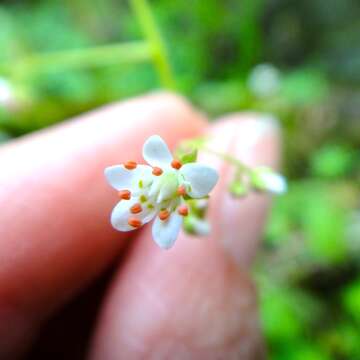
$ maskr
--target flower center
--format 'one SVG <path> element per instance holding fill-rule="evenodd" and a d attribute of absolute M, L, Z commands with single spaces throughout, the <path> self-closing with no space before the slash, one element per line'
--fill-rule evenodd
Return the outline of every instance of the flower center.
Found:
<path fill-rule="evenodd" d="M 176 193 L 179 183 L 177 174 L 173 172 L 167 172 L 159 179 L 159 183 L 160 193 L 162 196 L 163 200 L 167 200 L 173 197 L 177 194 Z"/>
<path fill-rule="evenodd" d="M 139 200 L 139 204 L 135 204 L 131 210 L 132 214 L 141 213 L 145 208 L 146 212 L 157 207 L 158 211 L 166 209 L 170 212 L 174 211 L 180 203 L 180 197 L 185 195 L 185 189 L 181 184 L 181 177 L 177 171 L 172 169 L 167 169 L 158 174 L 160 175 L 152 173 L 152 175 L 143 177 L 142 179 L 138 180 L 136 195 Z"/>
<path fill-rule="evenodd" d="M 169 167 L 165 169 L 154 167 L 151 174 L 145 173 L 133 183 L 133 191 L 124 190 L 119 191 L 119 195 L 122 200 L 130 200 L 131 196 L 135 196 L 135 201 L 129 209 L 130 213 L 128 224 L 134 228 L 140 227 L 143 223 L 143 219 L 147 220 L 147 216 L 151 216 L 154 210 L 162 221 L 167 221 L 172 213 L 176 211 L 180 216 L 188 216 L 188 207 L 183 203 L 181 198 L 187 194 L 187 185 L 177 168 L 172 165 L 172 168 Z M 127 170 L 133 170 L 138 164 L 130 161 L 126 163 Z"/>

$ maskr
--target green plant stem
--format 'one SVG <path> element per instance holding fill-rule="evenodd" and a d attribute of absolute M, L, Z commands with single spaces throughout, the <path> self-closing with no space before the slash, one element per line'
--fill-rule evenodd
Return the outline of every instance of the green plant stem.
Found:
<path fill-rule="evenodd" d="M 136 16 L 137 17 L 143 32 L 148 42 L 149 42 L 154 63 L 157 69 L 161 83 L 166 89 L 175 89 L 176 85 L 169 62 L 167 52 L 161 35 L 159 31 L 147 0 L 130 0 L 131 5 Z"/>
<path fill-rule="evenodd" d="M 235 166 L 240 170 L 244 172 L 251 172 L 251 168 L 246 165 L 241 161 L 235 157 L 227 153 L 225 153 L 219 152 L 210 148 L 201 146 L 199 149 L 219 157 L 220 158 L 225 161 Z"/>
<path fill-rule="evenodd" d="M 40 71 L 42 72 L 51 69 L 79 68 L 103 66 L 108 64 L 133 63 L 145 62 L 151 60 L 151 50 L 149 44 L 145 41 L 132 42 L 109 45 L 102 46 L 85 49 L 80 49 L 38 54 L 32 55 L 11 63 L 6 63 L 0 64 L 0 72 L 16 76 L 26 75 Z"/>

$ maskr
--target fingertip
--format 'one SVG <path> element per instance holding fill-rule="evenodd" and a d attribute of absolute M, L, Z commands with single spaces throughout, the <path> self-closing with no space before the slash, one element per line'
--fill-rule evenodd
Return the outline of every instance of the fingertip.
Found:
<path fill-rule="evenodd" d="M 227 147 L 227 151 L 232 153 L 246 163 L 253 166 L 260 165 L 277 166 L 280 160 L 281 128 L 280 123 L 276 117 L 270 114 L 253 112 L 245 112 L 243 113 L 235 113 L 219 118 L 210 131 L 210 135 L 215 137 L 217 132 L 225 133 Z"/>
<path fill-rule="evenodd" d="M 213 224 L 213 231 L 218 242 L 225 251 L 239 266 L 247 268 L 251 265 L 257 250 L 265 222 L 270 200 L 268 195 L 251 191 L 243 197 L 234 197 L 229 191 L 229 185 L 232 181 L 237 169 L 232 165 L 207 154 L 205 158 L 218 164 L 221 180 L 214 192 L 210 206 L 209 216 Z M 210 130 L 210 138 L 214 139 L 210 145 L 221 152 L 231 155 L 250 167 L 263 166 L 278 168 L 280 161 L 281 137 L 281 129 L 276 117 L 266 114 L 250 112 L 248 113 L 231 114 L 220 119 Z M 216 140 L 220 135 L 221 141 Z"/>

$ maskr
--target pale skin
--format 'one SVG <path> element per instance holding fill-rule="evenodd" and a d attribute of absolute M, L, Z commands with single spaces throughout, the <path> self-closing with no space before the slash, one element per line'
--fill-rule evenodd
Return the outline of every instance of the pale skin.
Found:
<path fill-rule="evenodd" d="M 90 359 L 255 359 L 263 357 L 263 345 L 257 317 L 256 294 L 249 272 L 263 229 L 269 198 L 265 195 L 253 194 L 244 200 L 233 199 L 226 190 L 232 168 L 214 156 L 201 154 L 201 162 L 217 167 L 221 180 L 212 192 L 209 216 L 213 229 L 209 237 L 196 238 L 181 234 L 172 250 L 162 250 L 153 243 L 149 225 L 128 234 L 114 231 L 109 222 L 110 213 L 118 198 L 103 178 L 104 167 L 130 160 L 142 163 L 141 150 L 144 140 L 154 134 L 161 135 L 172 149 L 183 139 L 204 135 L 212 136 L 215 150 L 232 154 L 252 165 L 277 166 L 279 149 L 278 131 L 264 124 L 256 114 L 234 114 L 209 125 L 203 116 L 182 99 L 171 94 L 155 94 L 108 106 L 60 125 L 22 138 L 0 147 L 0 359 L 12 359 L 23 356 L 31 347 L 44 322 L 91 284 L 117 259 L 121 259 L 103 296 L 87 352 Z M 74 316 L 71 321 L 82 321 Z"/>

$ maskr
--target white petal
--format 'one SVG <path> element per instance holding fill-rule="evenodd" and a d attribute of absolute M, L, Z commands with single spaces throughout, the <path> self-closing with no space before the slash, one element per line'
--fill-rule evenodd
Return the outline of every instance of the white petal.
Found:
<path fill-rule="evenodd" d="M 269 173 L 271 172 L 262 174 L 262 180 L 264 183 L 265 188 L 269 191 L 275 194 L 284 194 L 287 190 L 287 183 L 285 177 L 279 174 L 275 173 Z"/>
<path fill-rule="evenodd" d="M 123 200 L 118 203 L 114 208 L 111 215 L 111 223 L 113 227 L 117 230 L 122 231 L 129 231 L 137 229 L 128 224 L 129 217 L 134 217 L 142 221 L 143 224 L 147 223 L 154 217 L 156 213 L 156 209 L 149 209 L 144 206 L 144 210 L 138 214 L 134 214 L 130 213 L 130 207 L 135 204 L 139 202 L 138 198 L 133 197 L 129 200 Z"/>
<path fill-rule="evenodd" d="M 177 238 L 184 218 L 176 213 L 172 213 L 166 221 L 162 221 L 159 217 L 156 218 L 153 224 L 152 230 L 152 234 L 153 238 L 157 245 L 163 249 L 167 249 L 171 248 L 174 244 Z"/>
<path fill-rule="evenodd" d="M 170 164 L 173 159 L 172 155 L 169 150 L 167 145 L 161 137 L 157 135 L 154 135 L 147 139 L 143 147 L 143 157 L 151 166 L 163 168 L 170 165 Z"/>
<path fill-rule="evenodd" d="M 106 168 L 104 172 L 106 178 L 109 184 L 117 190 L 131 190 L 135 183 L 140 179 L 151 174 L 152 168 L 146 165 L 138 165 L 135 169 L 131 170 L 126 169 L 123 165 L 117 165 L 111 166 Z"/>
<path fill-rule="evenodd" d="M 206 196 L 213 188 L 216 184 L 218 180 L 218 175 L 217 171 L 213 168 L 208 166 L 196 163 L 188 163 L 181 167 L 180 171 L 183 176 L 185 181 L 189 183 L 191 188 L 188 191 L 188 195 L 194 198 L 200 198 Z"/>

